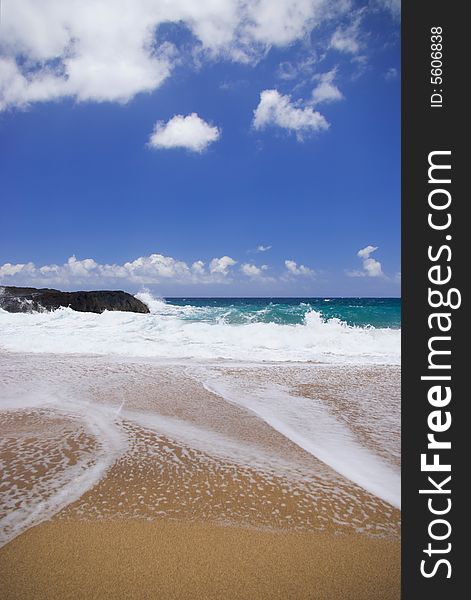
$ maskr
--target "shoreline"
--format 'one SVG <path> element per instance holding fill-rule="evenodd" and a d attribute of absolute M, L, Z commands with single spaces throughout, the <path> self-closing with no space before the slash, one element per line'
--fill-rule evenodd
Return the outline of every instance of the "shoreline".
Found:
<path fill-rule="evenodd" d="M 0 584 L 5 600 L 159 599 L 278 600 L 396 600 L 400 590 L 400 511 L 347 478 L 254 413 L 253 407 L 271 408 L 289 426 L 356 465 L 363 456 L 377 455 L 398 470 L 398 368 L 275 365 L 241 366 L 217 364 L 210 369 L 144 361 L 55 355 L 55 361 L 46 361 L 44 355 L 0 354 L 4 375 L 3 434 L 0 457 L 5 466 L 2 512 L 5 544 L 0 550 Z M 239 391 L 241 399 L 212 392 L 204 385 L 209 377 Z M 290 395 L 276 393 L 291 389 Z"/>

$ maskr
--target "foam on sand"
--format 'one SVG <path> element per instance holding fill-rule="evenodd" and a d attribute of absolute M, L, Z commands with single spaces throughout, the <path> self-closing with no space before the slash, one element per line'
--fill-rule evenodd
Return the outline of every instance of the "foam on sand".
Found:
<path fill-rule="evenodd" d="M 234 382 L 208 371 L 204 376 L 206 388 L 233 403 L 250 410 L 283 435 L 351 481 L 395 507 L 400 508 L 401 501 L 400 490 L 400 471 L 360 443 L 352 431 L 335 417 L 322 400 L 308 399 L 291 395 L 279 385 L 242 382 L 238 380 Z"/>
<path fill-rule="evenodd" d="M 79 498 L 99 481 L 109 468 L 126 449 L 126 440 L 115 424 L 112 410 L 77 399 L 65 392 L 59 396 L 50 389 L 47 394 L 42 390 L 38 397 L 31 391 L 20 398 L 18 394 L 8 394 L 0 404 L 3 426 L 7 431 L 0 447 L 0 469 L 3 475 L 0 511 L 0 546 L 30 527 L 50 518 L 66 506 Z M 3 464 L 2 454 L 15 457 Z"/>
<path fill-rule="evenodd" d="M 5 543 L 30 527 L 54 516 L 72 503 L 77 513 L 96 518 L 109 513 L 114 500 L 106 481 L 110 478 L 118 496 L 137 487 L 134 501 L 127 497 L 122 516 L 133 514 L 132 502 L 138 502 L 137 513 L 156 517 L 155 509 L 177 516 L 186 510 L 182 500 L 161 508 L 150 493 L 142 491 L 139 485 L 167 497 L 172 489 L 177 490 L 174 498 L 185 498 L 191 514 L 211 515 L 223 519 L 231 515 L 259 514 L 266 522 L 310 528 L 315 518 L 318 527 L 332 521 L 336 527 L 376 534 L 393 531 L 397 523 L 397 470 L 361 444 L 350 429 L 335 417 L 324 402 L 297 396 L 273 380 L 275 371 L 279 379 L 295 383 L 322 378 L 347 383 L 362 373 L 391 372 L 389 378 L 397 378 L 396 368 L 305 365 L 268 365 L 202 364 L 110 357 L 0 353 L 0 408 L 3 436 L 0 444 L 3 478 L 0 484 L 0 543 Z M 229 506 L 225 489 L 239 481 Z M 204 499 L 209 492 L 212 498 L 226 499 L 204 506 Z M 195 474 L 202 476 L 195 485 Z M 365 494 L 358 486 L 372 493 Z"/>

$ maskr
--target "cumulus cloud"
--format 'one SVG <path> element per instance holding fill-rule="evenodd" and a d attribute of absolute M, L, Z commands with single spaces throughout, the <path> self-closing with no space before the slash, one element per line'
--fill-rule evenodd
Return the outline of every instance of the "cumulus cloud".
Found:
<path fill-rule="evenodd" d="M 199 275 L 204 275 L 205 271 L 205 264 L 202 260 L 198 260 L 194 262 L 193 263 L 191 268 L 193 272 Z"/>
<path fill-rule="evenodd" d="M 51 264 L 37 265 L 32 262 L 15 264 L 7 262 L 0 266 L 0 285 L 29 285 L 39 287 L 80 288 L 84 289 L 102 287 L 123 289 L 127 286 L 140 286 L 164 284 L 190 285 L 211 284 L 226 284 L 247 282 L 268 284 L 293 282 L 293 278 L 312 278 L 316 273 L 308 267 L 291 260 L 284 261 L 284 269 L 277 274 L 269 275 L 271 268 L 267 264 L 257 265 L 251 262 L 242 263 L 236 270 L 237 260 L 227 255 L 211 259 L 208 264 L 201 260 L 188 262 L 154 252 L 122 263 L 101 263 L 92 258 L 80 259 L 73 255 L 61 264 Z"/>
<path fill-rule="evenodd" d="M 327 0 L 241 0 L 222 0 L 206 2 L 190 2 L 186 0 L 120 0 L 109 1 L 50 0 L 4 0 L 2 7 L 2 35 L 0 43 L 0 110 L 10 107 L 23 107 L 32 103 L 70 97 L 78 101 L 108 101 L 127 102 L 137 94 L 155 90 L 170 76 L 179 59 L 179 48 L 165 41 L 160 26 L 171 23 L 190 31 L 193 42 L 191 52 L 198 52 L 199 58 L 227 58 L 240 62 L 252 62 L 263 56 L 271 46 L 284 47 L 303 39 L 314 27 L 349 9 L 348 2 L 335 4 Z"/>
<path fill-rule="evenodd" d="M 211 274 L 220 274 L 226 276 L 230 268 L 238 262 L 230 257 L 226 255 L 220 258 L 215 258 L 211 260 L 210 265 L 210 270 Z"/>
<path fill-rule="evenodd" d="M 51 0 L 39 3 L 32 0 L 20 0 L 4 4 L 2 12 L 2 39 L 1 48 L 3 57 L 0 61 L 0 110 L 13 106 L 24 107 L 31 103 L 72 97 L 79 101 L 107 101 L 126 102 L 140 92 L 149 92 L 157 88 L 170 74 L 173 65 L 175 52 L 173 46 L 167 43 L 156 45 L 153 39 L 153 31 L 144 15 L 138 15 L 138 2 L 135 9 L 118 5 L 121 3 L 73 2 L 63 3 Z"/>
<path fill-rule="evenodd" d="M 228 276 L 230 267 L 236 264 L 235 260 L 227 256 L 212 259 L 208 269 L 203 261 L 197 260 L 190 265 L 184 261 L 179 260 L 172 257 L 155 253 L 121 264 L 102 264 L 90 258 L 80 260 L 72 255 L 63 265 L 53 264 L 37 266 L 33 262 L 16 264 L 6 263 L 0 266 L 0 282 L 4 285 L 55 285 L 59 286 L 94 285 L 120 285 L 124 283 L 139 284 L 156 284 L 168 281 L 175 283 L 224 283 Z"/>
<path fill-rule="evenodd" d="M 176 115 L 166 123 L 159 121 L 155 124 L 154 130 L 149 139 L 148 145 L 153 148 L 161 149 L 184 148 L 196 152 L 201 152 L 207 148 L 210 144 L 218 140 L 221 134 L 220 130 L 215 126 L 211 125 L 202 119 L 196 113 L 192 113 L 188 116 Z"/>
<path fill-rule="evenodd" d="M 0 279 L 7 277 L 14 277 L 17 275 L 26 274 L 30 274 L 35 272 L 35 266 L 33 262 L 25 263 L 20 263 L 14 264 L 7 262 L 0 266 Z"/>
<path fill-rule="evenodd" d="M 240 271 L 245 275 L 252 278 L 261 278 L 264 276 L 264 272 L 268 269 L 268 265 L 262 265 L 259 267 L 251 263 L 245 263 L 240 266 Z"/>
<path fill-rule="evenodd" d="M 265 245 L 260 245 L 256 248 L 256 252 L 264 252 L 269 251 L 272 247 L 272 245 L 268 245 L 264 246 Z"/>
<path fill-rule="evenodd" d="M 311 269 L 303 265 L 299 265 L 293 260 L 285 260 L 284 262 L 288 275 L 293 276 L 302 276 L 311 277 L 315 275 L 315 272 Z"/>
<path fill-rule="evenodd" d="M 362 260 L 362 270 L 358 270 L 348 271 L 347 274 L 352 277 L 385 277 L 383 272 L 381 263 L 377 260 L 371 257 L 371 254 L 378 250 L 378 247 L 369 245 L 357 252 L 357 256 Z"/>
<path fill-rule="evenodd" d="M 179 261 L 172 257 L 165 256 L 158 254 L 151 254 L 151 255 L 137 258 L 133 261 L 124 263 L 123 267 L 118 267 L 117 270 L 121 271 L 121 269 L 130 274 L 132 278 L 137 278 L 142 281 L 154 278 L 158 280 L 164 279 L 181 280 L 191 279 L 191 271 L 187 264 L 183 261 Z"/>
<path fill-rule="evenodd" d="M 312 100 L 315 105 L 325 102 L 324 103 L 342 100 L 344 97 L 340 90 L 334 83 L 335 78 L 337 74 L 337 69 L 335 68 L 327 72 L 316 76 L 319 82 L 312 92 Z"/>
<path fill-rule="evenodd" d="M 262 91 L 260 95 L 260 101 L 254 112 L 253 123 L 253 127 L 259 131 L 268 127 L 276 126 L 296 133 L 298 139 L 302 139 L 303 134 L 325 130 L 330 126 L 324 116 L 309 106 L 302 107 L 299 102 L 293 102 L 289 96 L 280 94 L 276 89 Z"/>

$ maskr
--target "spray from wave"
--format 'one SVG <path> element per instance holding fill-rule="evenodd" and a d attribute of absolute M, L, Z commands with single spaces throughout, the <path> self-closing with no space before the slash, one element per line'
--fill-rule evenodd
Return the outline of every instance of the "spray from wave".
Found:
<path fill-rule="evenodd" d="M 371 364 L 400 364 L 400 330 L 383 327 L 360 326 L 350 325 L 338 318 L 327 318 L 308 304 L 298 303 L 294 308 L 275 305 L 242 307 L 238 306 L 199 306 L 191 304 L 174 305 L 153 297 L 149 292 L 136 295 L 150 307 L 150 315 L 121 312 L 106 312 L 99 314 L 77 312 L 64 308 L 51 312 L 24 314 L 12 314 L 0 310 L 1 339 L 0 348 L 7 351 L 115 355 L 154 358 L 211 360 L 225 359 L 243 361 L 286 361 Z M 297 322 L 289 322 L 289 317 Z"/>

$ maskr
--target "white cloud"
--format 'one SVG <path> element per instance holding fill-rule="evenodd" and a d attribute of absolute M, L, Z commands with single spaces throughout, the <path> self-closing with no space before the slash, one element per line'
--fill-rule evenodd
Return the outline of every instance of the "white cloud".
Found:
<path fill-rule="evenodd" d="M 186 262 L 177 260 L 172 257 L 165 256 L 158 254 L 152 254 L 152 255 L 138 258 L 133 261 L 124 263 L 123 268 L 128 273 L 134 278 L 135 277 L 143 281 L 147 278 L 154 278 L 160 281 L 161 279 L 184 280 L 191 279 L 191 272 Z M 118 267 L 119 272 L 122 267 Z"/>
<path fill-rule="evenodd" d="M 289 275 L 296 276 L 304 276 L 311 277 L 315 275 L 313 270 L 303 265 L 299 265 L 293 260 L 285 260 L 284 263 L 287 271 Z"/>
<path fill-rule="evenodd" d="M 224 276 L 228 275 L 229 268 L 236 264 L 237 261 L 230 257 L 226 255 L 220 258 L 215 258 L 211 260 L 210 265 L 210 270 L 211 274 L 220 274 Z"/>
<path fill-rule="evenodd" d="M 226 81 L 220 84 L 219 89 L 228 92 L 234 92 L 245 88 L 249 85 L 249 81 L 246 79 L 238 79 Z"/>
<path fill-rule="evenodd" d="M 357 252 L 357 256 L 363 259 L 367 259 L 370 255 L 371 253 L 375 252 L 378 248 L 371 245 L 369 245 L 362 249 L 361 249 Z"/>
<path fill-rule="evenodd" d="M 279 78 L 286 81 L 290 81 L 296 79 L 299 73 L 299 68 L 288 61 L 284 61 L 279 64 L 278 68 L 278 72 L 277 74 Z"/>
<path fill-rule="evenodd" d="M 385 277 L 383 272 L 381 263 L 377 260 L 371 257 L 371 254 L 379 248 L 369 245 L 358 251 L 357 255 L 362 261 L 362 271 L 358 270 L 348 271 L 347 274 L 352 277 Z"/>
<path fill-rule="evenodd" d="M 386 10 L 390 11 L 393 16 L 397 18 L 401 15 L 401 0 L 375 0 L 377 5 Z"/>
<path fill-rule="evenodd" d="M 319 75 L 316 77 L 319 81 L 318 85 L 313 89 L 312 98 L 313 103 L 317 105 L 317 104 L 336 101 L 345 99 L 339 88 L 333 83 L 337 73 L 336 67 L 330 71 Z"/>
<path fill-rule="evenodd" d="M 310 30 L 322 20 L 329 16 L 330 9 L 329 2 L 322 0 L 276 0 L 264 0 L 252 1 L 247 2 L 250 21 L 247 25 L 246 32 L 256 40 L 264 44 L 273 44 L 279 46 L 285 46 L 297 39 L 303 38 Z"/>
<path fill-rule="evenodd" d="M 205 271 L 205 264 L 202 260 L 197 260 L 192 264 L 191 268 L 193 272 L 199 275 L 204 275 Z"/>
<path fill-rule="evenodd" d="M 398 71 L 396 68 L 392 67 L 385 72 L 384 77 L 386 80 L 387 81 L 391 81 L 397 78 L 398 76 Z"/>
<path fill-rule="evenodd" d="M 272 247 L 272 245 L 266 245 L 268 246 L 260 245 L 259 245 L 256 250 L 256 252 L 264 252 L 269 251 Z"/>
<path fill-rule="evenodd" d="M 37 266 L 33 263 L 17 264 L 6 263 L 0 266 L 0 280 L 3 285 L 88 285 L 120 285 L 124 282 L 134 284 L 156 284 L 168 281 L 175 283 L 224 283 L 229 272 L 229 268 L 236 264 L 235 260 L 227 256 L 212 259 L 208 270 L 203 261 L 197 260 L 190 265 L 175 258 L 159 254 L 150 254 L 122 264 L 101 264 L 90 258 L 79 260 L 73 255 L 62 265 L 52 264 Z"/>
<path fill-rule="evenodd" d="M 337 14 L 348 11 L 348 2 L 334 4 L 328 0 L 245 0 L 211 0 L 203 2 L 184 0 L 86 0 L 40 0 L 5 0 L 2 4 L 2 35 L 0 46 L 0 109 L 69 97 L 79 101 L 108 101 L 127 102 L 137 94 L 155 90 L 170 76 L 178 58 L 178 48 L 164 41 L 158 26 L 170 23 L 189 29 L 194 37 L 193 51 L 201 58 L 225 58 L 246 63 L 262 57 L 271 46 L 283 47 L 303 39 L 314 28 Z"/>
<path fill-rule="evenodd" d="M 330 40 L 330 48 L 334 49 L 340 52 L 355 55 L 359 53 L 362 47 L 360 40 L 360 26 L 362 18 L 362 11 L 360 11 L 354 18 L 352 22 L 347 26 L 339 26 L 333 34 Z"/>
<path fill-rule="evenodd" d="M 32 262 L 15 264 L 7 263 L 0 265 L 0 285 L 29 285 L 37 287 L 78 288 L 91 288 L 104 287 L 121 289 L 126 286 L 139 286 L 163 284 L 192 285 L 244 283 L 248 281 L 266 284 L 285 284 L 297 277 L 312 278 L 316 273 L 308 267 L 291 260 L 284 261 L 284 269 L 276 275 L 268 275 L 271 268 L 267 264 L 257 265 L 249 262 L 241 264 L 237 270 L 233 268 L 238 262 L 228 255 L 213 258 L 207 265 L 201 259 L 191 263 L 158 253 L 154 253 L 121 263 L 101 263 L 92 258 L 79 259 L 73 255 L 62 264 L 54 264 L 36 265 Z"/>
<path fill-rule="evenodd" d="M 276 126 L 296 133 L 298 139 L 302 139 L 303 134 L 327 129 L 329 125 L 323 115 L 316 111 L 310 106 L 302 107 L 297 103 L 292 102 L 289 96 L 280 94 L 276 89 L 262 91 L 260 95 L 260 102 L 254 112 L 253 127 L 259 130 L 272 126 Z"/>
<path fill-rule="evenodd" d="M 9 277 L 13 277 L 19 275 L 34 273 L 35 269 L 34 263 L 31 262 L 27 263 L 20 263 L 16 264 L 6 263 L 0 266 L 0 278 Z"/>
<path fill-rule="evenodd" d="M 301 58 L 298 58 L 294 61 L 283 61 L 278 65 L 277 76 L 280 80 L 291 81 L 297 79 L 302 81 L 309 80 L 317 64 L 321 60 L 315 48 L 311 47 L 309 49 L 308 55 Z"/>
<path fill-rule="evenodd" d="M 249 263 L 245 263 L 240 266 L 240 271 L 245 275 L 252 278 L 261 278 L 264 276 L 264 272 L 268 269 L 268 265 L 263 265 L 259 267 L 253 264 Z"/>
<path fill-rule="evenodd" d="M 126 102 L 139 92 L 149 92 L 156 88 L 169 76 L 174 60 L 174 49 L 168 42 L 156 47 L 153 40 L 154 33 L 148 14 L 139 14 L 138 1 L 134 10 L 128 2 L 63 2 L 52 0 L 17 0 L 4 3 L 2 7 L 2 40 L 1 47 L 3 58 L 0 63 L 0 109 L 16 106 L 24 106 L 33 102 L 53 100 L 66 97 L 72 97 L 79 101 L 109 101 Z"/>
<path fill-rule="evenodd" d="M 178 148 L 184 148 L 196 152 L 201 152 L 207 148 L 210 144 L 218 140 L 221 134 L 220 130 L 215 126 L 211 125 L 202 119 L 196 113 L 192 113 L 188 116 L 176 115 L 170 119 L 167 123 L 160 121 L 155 124 L 154 130 L 149 139 L 149 146 L 153 148 L 163 149 Z"/>

